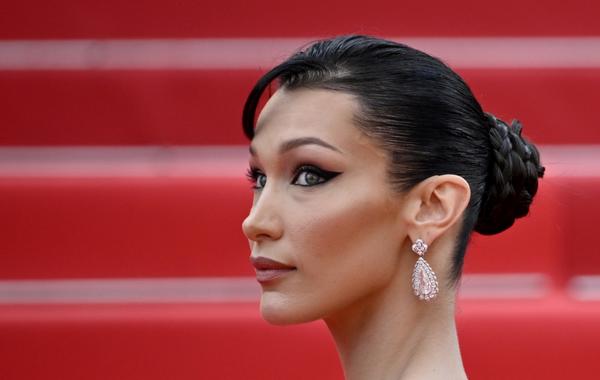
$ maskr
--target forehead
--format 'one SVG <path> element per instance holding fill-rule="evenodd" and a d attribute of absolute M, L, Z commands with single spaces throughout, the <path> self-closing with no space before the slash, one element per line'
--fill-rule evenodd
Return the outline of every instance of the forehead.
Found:
<path fill-rule="evenodd" d="M 358 111 L 358 103 L 353 95 L 337 91 L 320 89 L 298 89 L 290 90 L 282 88 L 271 97 L 263 109 L 259 116 L 252 145 L 257 146 L 270 145 L 282 141 L 295 138 L 310 136 L 319 138 L 336 145 L 341 149 L 350 148 L 354 145 L 367 143 L 367 137 L 356 125 L 355 116 Z"/>

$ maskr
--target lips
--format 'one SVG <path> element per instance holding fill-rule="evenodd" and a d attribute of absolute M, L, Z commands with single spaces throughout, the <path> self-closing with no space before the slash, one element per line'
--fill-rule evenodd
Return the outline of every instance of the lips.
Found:
<path fill-rule="evenodd" d="M 264 257 L 250 257 L 252 264 L 256 270 L 256 275 L 257 281 L 261 283 L 265 283 L 276 279 L 284 276 L 296 270 L 296 267 L 289 265 Z"/>

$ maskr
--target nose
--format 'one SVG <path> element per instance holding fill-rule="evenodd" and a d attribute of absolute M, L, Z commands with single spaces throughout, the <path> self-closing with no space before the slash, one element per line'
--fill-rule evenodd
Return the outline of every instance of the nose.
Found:
<path fill-rule="evenodd" d="M 283 227 L 281 217 L 281 208 L 278 203 L 276 194 L 267 191 L 266 187 L 255 202 L 251 209 L 249 214 L 242 223 L 242 228 L 245 235 L 250 241 L 273 240 L 278 240 L 283 235 Z"/>

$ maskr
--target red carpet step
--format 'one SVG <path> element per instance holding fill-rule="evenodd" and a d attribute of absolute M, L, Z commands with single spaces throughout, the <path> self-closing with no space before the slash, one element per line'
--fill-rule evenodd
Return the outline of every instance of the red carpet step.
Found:
<path fill-rule="evenodd" d="M 0 242 L 1 252 L 0 279 L 242 276 L 254 274 L 248 260 L 249 248 L 240 226 L 250 209 L 252 196 L 249 184 L 244 177 L 246 147 L 238 148 L 218 148 L 38 149 L 7 149 L 0 151 L 0 207 L 3 211 L 0 228 L 3 232 Z M 542 147 L 547 173 L 529 216 L 520 220 L 507 232 L 492 237 L 474 236 L 466 262 L 466 273 L 546 273 L 560 284 L 571 275 L 600 273 L 600 256 L 594 247 L 580 248 L 581 242 L 591 242 L 596 234 L 594 218 L 600 211 L 595 195 L 600 191 L 599 150 L 593 146 L 576 148 Z"/>
<path fill-rule="evenodd" d="M 465 0 L 451 2 L 437 1 L 424 3 L 381 0 L 365 4 L 336 0 L 325 2 L 282 2 L 275 0 L 266 0 L 258 3 L 233 0 L 211 3 L 183 0 L 174 3 L 166 0 L 152 0 L 144 2 L 144 6 L 113 0 L 107 0 L 100 3 L 91 1 L 59 0 L 51 3 L 24 1 L 6 3 L 0 14 L 0 38 L 8 39 L 31 38 L 114 38 L 199 37 L 314 36 L 353 32 L 400 35 L 457 36 L 472 35 L 554 36 L 559 35 L 583 36 L 600 34 L 600 28 L 596 16 L 600 10 L 596 1 L 574 0 L 568 3 L 558 0 L 549 0 L 541 3 L 530 0 L 504 0 L 501 5 L 491 6 L 485 2 Z"/>
<path fill-rule="evenodd" d="M 110 379 L 125 378 L 130 380 L 177 379 L 343 379 L 332 339 L 322 322 L 284 327 L 270 326 L 260 318 L 257 303 L 227 303 L 173 304 L 68 304 L 0 305 L 0 353 L 3 359 L 3 380 L 29 379 Z M 600 336 L 600 302 L 580 302 L 554 295 L 536 300 L 469 300 L 459 302 L 457 316 L 464 363 L 469 377 L 489 380 L 542 378 L 550 380 L 583 377 L 600 370 L 596 347 Z"/>
<path fill-rule="evenodd" d="M 3 105 L 3 130 L 0 136 L 0 145 L 9 146 L 96 145 L 156 145 L 243 144 L 247 142 L 241 131 L 241 113 L 244 100 L 260 73 L 258 69 L 212 69 L 208 70 L 136 70 L 0 71 L 0 80 L 3 90 L 0 94 L 0 101 Z M 585 144 L 600 143 L 600 127 L 592 111 L 596 106 L 596 100 L 600 95 L 600 68 L 527 69 L 466 68 L 459 71 L 470 85 L 485 109 L 508 121 L 517 118 L 523 123 L 525 134 L 538 144 Z"/>

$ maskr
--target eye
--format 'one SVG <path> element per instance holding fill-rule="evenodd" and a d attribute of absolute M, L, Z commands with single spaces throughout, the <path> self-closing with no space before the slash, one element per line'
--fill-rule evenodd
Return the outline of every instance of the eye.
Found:
<path fill-rule="evenodd" d="M 258 169 L 254 167 L 249 167 L 246 176 L 251 183 L 253 189 L 263 189 L 266 184 L 267 177 Z"/>
<path fill-rule="evenodd" d="M 293 180 L 293 184 L 300 186 L 314 186 L 326 182 L 331 179 L 340 174 L 339 172 L 334 172 L 326 171 L 315 166 L 311 165 L 303 165 L 296 170 L 296 174 Z"/>

